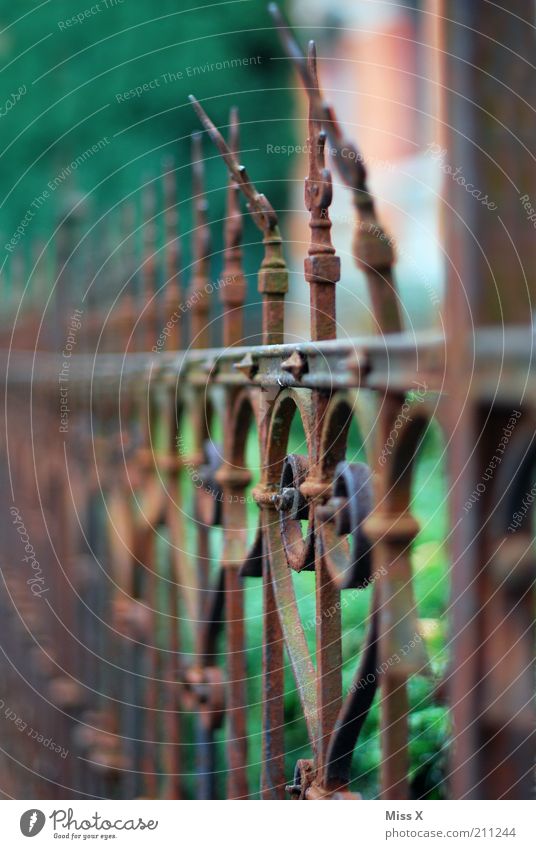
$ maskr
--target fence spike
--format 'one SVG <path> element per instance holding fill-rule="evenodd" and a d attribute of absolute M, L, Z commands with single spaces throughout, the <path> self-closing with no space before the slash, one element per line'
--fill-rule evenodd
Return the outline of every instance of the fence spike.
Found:
<path fill-rule="evenodd" d="M 304 264 L 306 279 L 310 286 L 311 336 L 313 341 L 336 338 L 336 318 L 335 285 L 340 278 L 340 259 L 335 253 L 331 238 L 331 221 L 329 217 L 329 209 L 332 199 L 332 186 L 331 173 L 325 166 L 324 152 L 326 135 L 322 128 L 317 99 L 318 86 L 315 42 L 310 41 L 307 65 L 312 87 L 308 90 L 309 100 L 308 133 L 309 171 L 305 183 L 305 203 L 310 215 L 311 240 L 307 257 Z"/>
<path fill-rule="evenodd" d="M 164 313 L 165 317 L 164 326 L 171 322 L 170 332 L 166 342 L 171 350 L 179 350 L 181 343 L 181 327 L 178 319 L 177 310 L 181 296 L 180 274 L 181 260 L 181 247 L 178 226 L 179 225 L 176 187 L 175 164 L 171 157 L 166 157 L 163 162 L 164 218 L 165 253 L 166 271 L 164 305 Z"/>
<path fill-rule="evenodd" d="M 240 165 L 236 157 L 194 96 L 190 95 L 190 100 L 209 136 L 219 151 L 232 176 L 246 197 L 248 208 L 257 226 L 263 233 L 264 257 L 260 267 L 258 288 L 263 297 L 262 339 L 264 344 L 282 344 L 284 337 L 284 298 L 288 288 L 288 272 L 282 252 L 282 242 L 276 213 L 264 194 L 260 193 L 251 182 L 244 166 Z"/>
<path fill-rule="evenodd" d="M 124 203 L 121 210 L 121 240 L 122 244 L 121 259 L 124 271 L 124 287 L 121 299 L 121 328 L 118 342 L 121 352 L 126 353 L 132 345 L 132 336 L 136 319 L 136 304 L 135 299 L 136 277 L 136 260 L 135 237 L 136 211 L 133 202 Z"/>
<path fill-rule="evenodd" d="M 342 180 L 352 190 L 354 204 L 358 218 L 353 247 L 354 256 L 359 267 L 365 273 L 376 322 L 381 333 L 399 332 L 403 329 L 399 301 L 393 277 L 394 252 L 391 239 L 378 221 L 374 200 L 367 186 L 367 174 L 363 156 L 355 145 L 345 137 L 332 106 L 325 101 L 317 80 L 313 74 L 291 30 L 276 3 L 270 3 L 269 9 L 284 48 L 297 70 L 315 110 L 320 117 L 330 143 L 331 152 Z"/>
<path fill-rule="evenodd" d="M 143 236 L 143 258 L 142 263 L 143 285 L 141 294 L 143 321 L 143 337 L 145 341 L 146 350 L 151 350 L 155 344 L 159 334 L 157 324 L 158 313 L 156 300 L 157 284 L 156 253 L 156 194 L 154 180 L 147 176 L 143 184 L 142 198 Z"/>
<path fill-rule="evenodd" d="M 243 231 L 242 216 L 239 199 L 240 187 L 231 173 L 227 193 L 227 212 L 224 237 L 225 244 L 222 287 L 220 289 L 220 298 L 224 308 L 223 325 L 223 342 L 226 347 L 238 344 L 243 336 L 243 308 L 246 288 L 242 264 L 242 255 L 241 244 Z M 229 147 L 234 157 L 238 155 L 239 143 L 239 122 L 238 111 L 236 107 L 232 107 L 230 112 L 229 135 Z"/>
<path fill-rule="evenodd" d="M 206 198 L 204 181 L 205 173 L 202 146 L 202 133 L 196 132 L 191 135 L 192 147 L 192 180 L 194 215 L 193 251 L 192 276 L 190 289 L 191 305 L 191 335 L 192 347 L 197 348 L 209 347 L 209 330 L 208 326 L 209 306 L 208 292 L 210 279 L 210 255 L 211 245 L 210 230 L 208 222 L 208 203 Z"/>

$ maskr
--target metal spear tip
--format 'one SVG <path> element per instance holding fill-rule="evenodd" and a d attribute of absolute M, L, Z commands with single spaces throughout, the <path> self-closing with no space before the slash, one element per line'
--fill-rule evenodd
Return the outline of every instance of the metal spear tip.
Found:
<path fill-rule="evenodd" d="M 194 95 L 190 94 L 188 98 L 200 120 L 202 124 L 206 127 L 207 122 L 211 123 L 207 115 Z M 196 134 L 199 134 L 198 130 Z"/>
<path fill-rule="evenodd" d="M 202 174 L 204 166 L 202 139 L 202 132 L 196 131 L 191 134 L 192 154 L 192 168 L 197 178 Z"/>
<path fill-rule="evenodd" d="M 239 118 L 238 107 L 232 106 L 230 110 L 229 123 L 229 145 L 232 153 L 235 157 L 238 153 L 239 143 Z"/>
<path fill-rule="evenodd" d="M 287 25 L 280 10 L 278 6 L 275 2 L 268 3 L 268 11 L 271 16 L 276 24 L 283 27 Z"/>
<path fill-rule="evenodd" d="M 321 118 L 322 112 L 322 101 L 319 89 L 317 70 L 317 57 L 316 44 L 314 40 L 310 40 L 308 44 L 307 65 L 307 79 L 304 83 L 310 100 L 319 118 Z"/>
<path fill-rule="evenodd" d="M 307 65 L 306 60 L 294 35 L 276 3 L 271 3 L 268 7 L 269 12 L 277 28 L 285 49 L 288 55 L 294 62 L 305 81 L 307 74 Z"/>
<path fill-rule="evenodd" d="M 142 189 L 142 203 L 144 215 L 146 219 L 152 219 L 155 213 L 156 207 L 156 195 L 155 197 L 156 188 L 154 183 L 154 179 L 149 173 L 144 175 Z"/>
<path fill-rule="evenodd" d="M 227 165 L 231 169 L 236 169 L 236 163 L 228 146 L 221 134 L 194 96 L 190 94 L 189 98 L 201 122 L 211 140 L 217 148 L 224 159 Z"/>

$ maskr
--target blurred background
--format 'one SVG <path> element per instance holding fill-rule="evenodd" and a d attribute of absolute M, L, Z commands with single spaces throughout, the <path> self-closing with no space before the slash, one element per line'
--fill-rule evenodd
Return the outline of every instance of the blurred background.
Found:
<path fill-rule="evenodd" d="M 187 286 L 191 260 L 191 212 L 190 134 L 199 126 L 186 97 L 193 91 L 219 127 L 226 131 L 230 106 L 238 105 L 241 119 L 241 157 L 256 185 L 265 192 L 281 217 L 287 257 L 292 272 L 287 314 L 289 339 L 308 336 L 307 314 L 302 308 L 308 297 L 301 270 L 308 240 L 307 214 L 303 204 L 303 178 L 307 170 L 305 104 L 300 85 L 275 35 L 264 1 L 236 0 L 193 8 L 183 0 L 161 0 L 157 6 L 145 0 L 103 0 L 95 5 L 58 0 L 37 5 L 27 0 L 14 4 L 0 0 L 1 126 L 0 178 L 3 186 L 0 221 L 6 313 L 46 304 L 55 279 L 58 244 L 56 227 L 68 212 L 74 208 L 76 254 L 71 260 L 75 279 L 82 263 L 97 270 L 105 263 L 105 280 L 96 280 L 91 294 L 102 307 L 114 298 L 109 272 L 121 264 L 114 250 L 122 229 L 118 207 L 130 199 L 137 213 L 131 253 L 142 258 L 143 186 L 154 184 L 157 194 L 164 161 L 171 157 L 177 178 L 182 255 L 182 285 Z M 321 78 L 326 97 L 333 102 L 349 136 L 358 143 L 367 164 L 382 221 L 394 239 L 398 255 L 397 274 L 408 328 L 440 325 L 443 264 L 437 237 L 440 170 L 429 149 L 437 140 L 438 109 L 434 2 L 405 4 L 351 0 L 298 2 L 287 0 L 282 5 L 291 18 L 303 46 L 311 36 L 317 40 Z M 336 189 L 332 211 L 335 244 L 343 262 L 338 297 L 340 336 L 373 330 L 366 289 L 351 257 L 352 206 L 348 192 Z M 206 177 L 213 246 L 211 277 L 220 274 L 226 173 L 218 157 L 205 138 Z M 258 231 L 247 221 L 245 262 L 250 294 L 246 325 L 248 337 L 257 338 L 259 312 L 255 277 L 261 254 Z M 214 298 L 214 342 L 218 342 L 218 304 Z M 66 299 L 78 300 L 73 281 Z M 156 236 L 163 248 L 163 225 Z"/>

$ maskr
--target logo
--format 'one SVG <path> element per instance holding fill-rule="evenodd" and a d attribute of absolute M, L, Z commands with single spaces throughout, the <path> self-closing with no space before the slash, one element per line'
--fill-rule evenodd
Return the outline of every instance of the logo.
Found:
<path fill-rule="evenodd" d="M 44 813 L 37 809 L 30 809 L 22 814 L 20 821 L 20 828 L 23 835 L 27 837 L 32 837 L 40 833 L 45 824 L 46 818 Z"/>

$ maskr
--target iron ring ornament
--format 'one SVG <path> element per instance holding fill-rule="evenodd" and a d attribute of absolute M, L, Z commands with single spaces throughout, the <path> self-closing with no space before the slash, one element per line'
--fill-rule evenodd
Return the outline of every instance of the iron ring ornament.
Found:
<path fill-rule="evenodd" d="M 371 545 L 363 528 L 363 523 L 371 512 L 373 496 L 370 469 L 365 463 L 353 463 L 341 462 L 336 467 L 332 490 L 333 494 L 326 504 L 317 508 L 316 515 L 323 556 L 327 564 L 331 577 L 340 589 L 363 588 L 369 584 L 372 572 L 372 558 Z"/>

